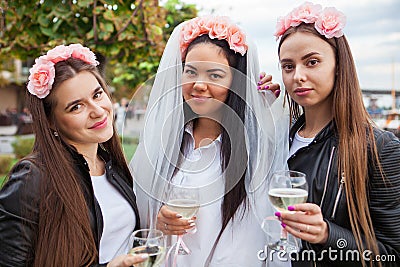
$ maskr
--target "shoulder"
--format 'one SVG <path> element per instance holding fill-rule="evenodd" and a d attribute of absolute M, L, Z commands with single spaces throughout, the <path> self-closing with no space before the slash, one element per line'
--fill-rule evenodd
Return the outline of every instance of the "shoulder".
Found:
<path fill-rule="evenodd" d="M 376 146 L 379 154 L 385 151 L 390 150 L 394 152 L 397 151 L 397 153 L 400 153 L 400 140 L 391 132 L 387 131 L 377 128 L 373 128 L 373 130 Z"/>
<path fill-rule="evenodd" d="M 29 160 L 25 159 L 17 163 L 13 168 L 6 183 L 3 186 L 0 191 L 0 208 L 8 213 L 20 216 L 22 211 L 31 210 L 31 208 L 39 204 L 39 184 L 41 176 L 40 168 L 36 164 Z"/>

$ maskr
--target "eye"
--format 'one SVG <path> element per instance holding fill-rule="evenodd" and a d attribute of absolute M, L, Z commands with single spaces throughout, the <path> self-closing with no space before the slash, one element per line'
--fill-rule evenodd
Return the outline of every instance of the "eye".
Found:
<path fill-rule="evenodd" d="M 290 71 L 293 70 L 294 66 L 291 64 L 285 64 L 281 65 L 282 70 L 286 71 Z"/>
<path fill-rule="evenodd" d="M 219 74 L 213 73 L 209 75 L 212 77 L 210 78 L 215 79 L 219 79 L 224 78 Z"/>
<path fill-rule="evenodd" d="M 101 97 L 104 92 L 102 88 L 101 90 L 97 91 L 94 95 L 93 98 L 96 99 Z"/>
<path fill-rule="evenodd" d="M 77 105 L 74 105 L 70 108 L 70 112 L 76 111 L 82 107 L 82 105 L 80 104 L 75 104 Z"/>
<path fill-rule="evenodd" d="M 314 66 L 318 64 L 319 62 L 319 60 L 315 59 L 310 59 L 307 63 L 307 65 L 312 66 Z"/>
<path fill-rule="evenodd" d="M 185 69 L 184 73 L 188 76 L 191 77 L 195 76 L 196 74 L 196 72 L 190 69 Z"/>

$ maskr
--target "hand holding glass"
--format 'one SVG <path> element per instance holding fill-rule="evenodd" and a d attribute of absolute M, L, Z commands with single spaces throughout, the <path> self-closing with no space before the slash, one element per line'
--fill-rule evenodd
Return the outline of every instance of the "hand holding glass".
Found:
<path fill-rule="evenodd" d="M 167 196 L 167 200 L 166 204 L 169 209 L 176 212 L 182 216 L 182 219 L 191 219 L 196 214 L 198 210 L 200 205 L 199 198 L 199 189 L 195 187 L 187 187 L 176 185 L 171 184 Z M 185 255 L 190 254 L 190 250 L 186 247 L 182 240 L 182 236 L 178 236 L 178 240 L 179 252 L 180 255 Z M 189 232 L 193 233 L 197 232 L 196 231 L 196 227 Z"/>
<path fill-rule="evenodd" d="M 132 248 L 129 253 L 133 255 L 146 253 L 149 257 L 144 261 L 140 263 L 136 263 L 134 267 L 159 267 L 163 263 L 165 259 L 166 247 L 166 241 L 162 231 L 154 229 L 141 229 L 133 232 L 131 236 Z"/>
<path fill-rule="evenodd" d="M 308 187 L 305 174 L 297 171 L 284 170 L 274 173 L 269 183 L 268 193 L 271 204 L 275 207 L 277 211 L 282 212 L 288 212 L 287 207 L 293 205 L 306 202 L 308 195 Z M 294 244 L 288 241 L 287 236 L 286 230 L 282 229 L 281 234 L 281 238 L 276 242 L 270 244 L 269 247 L 274 250 L 284 250 L 288 252 L 298 251 L 299 249 L 298 244 Z"/>

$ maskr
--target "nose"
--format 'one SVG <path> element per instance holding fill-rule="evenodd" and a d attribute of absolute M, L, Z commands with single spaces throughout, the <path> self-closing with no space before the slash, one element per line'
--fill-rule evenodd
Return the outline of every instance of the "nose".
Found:
<path fill-rule="evenodd" d="M 89 106 L 90 110 L 90 116 L 93 118 L 101 117 L 104 113 L 104 109 L 103 108 L 100 104 L 101 103 L 91 102 Z"/>
<path fill-rule="evenodd" d="M 306 80 L 306 76 L 305 71 L 301 66 L 296 66 L 294 73 L 294 76 L 293 77 L 296 82 L 304 82 Z"/>
<path fill-rule="evenodd" d="M 193 89 L 199 91 L 205 91 L 207 88 L 207 83 L 203 80 L 199 79 L 195 81 L 193 85 Z"/>

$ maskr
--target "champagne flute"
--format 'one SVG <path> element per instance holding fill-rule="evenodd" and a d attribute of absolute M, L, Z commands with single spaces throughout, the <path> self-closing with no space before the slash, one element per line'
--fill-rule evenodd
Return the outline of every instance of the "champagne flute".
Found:
<path fill-rule="evenodd" d="M 199 194 L 199 188 L 195 187 L 187 187 L 179 185 L 171 184 L 167 193 L 167 199 L 166 204 L 169 209 L 176 212 L 181 215 L 183 219 L 191 219 L 196 214 L 199 209 L 200 205 Z M 178 248 L 178 255 L 186 255 L 190 254 L 190 251 L 184 243 L 182 239 L 182 235 L 179 235 L 177 244 Z M 190 233 L 194 233 L 198 230 L 195 228 L 190 231 Z"/>
<path fill-rule="evenodd" d="M 128 252 L 133 255 L 146 253 L 149 257 L 144 261 L 140 263 L 136 263 L 134 267 L 159 267 L 163 263 L 165 259 L 166 249 L 166 241 L 162 231 L 154 229 L 139 229 L 141 230 L 134 231 L 131 235 L 130 241 L 131 239 L 132 249 Z"/>
<path fill-rule="evenodd" d="M 269 183 L 268 192 L 269 198 L 271 203 L 277 211 L 282 212 L 288 212 L 287 210 L 288 206 L 294 205 L 300 203 L 305 203 L 307 199 L 308 195 L 308 187 L 305 174 L 301 172 L 286 170 L 278 171 L 274 173 Z M 288 233 L 285 229 L 281 229 L 281 235 L 280 240 L 270 244 L 269 245 L 270 248 L 277 251 L 284 250 L 288 252 L 298 252 L 300 248 L 299 248 L 298 244 L 289 241 L 287 237 Z"/>

